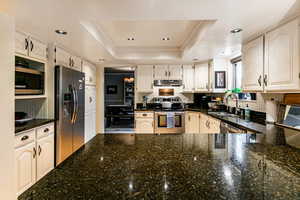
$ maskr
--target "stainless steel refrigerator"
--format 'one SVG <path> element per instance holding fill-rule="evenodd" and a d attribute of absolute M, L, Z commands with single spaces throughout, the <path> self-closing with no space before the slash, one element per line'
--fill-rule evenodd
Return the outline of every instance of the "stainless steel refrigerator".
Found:
<path fill-rule="evenodd" d="M 84 73 L 79 72 L 69 68 L 62 66 L 55 66 L 55 107 L 56 129 L 56 165 L 60 164 L 63 161 L 67 158 L 84 144 L 84 120 L 85 112 L 84 108 L 85 102 L 85 88 Z"/>

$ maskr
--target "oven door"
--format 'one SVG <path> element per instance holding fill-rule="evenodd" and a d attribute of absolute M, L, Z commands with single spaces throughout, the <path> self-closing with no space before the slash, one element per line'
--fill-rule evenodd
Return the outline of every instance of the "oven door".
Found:
<path fill-rule="evenodd" d="M 184 113 L 175 113 L 169 114 L 166 112 L 158 112 L 156 113 L 155 114 L 155 133 L 183 133 L 184 131 Z"/>

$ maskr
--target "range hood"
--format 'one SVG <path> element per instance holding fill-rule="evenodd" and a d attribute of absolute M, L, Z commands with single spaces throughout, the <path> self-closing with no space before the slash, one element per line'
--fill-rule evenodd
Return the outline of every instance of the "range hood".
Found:
<path fill-rule="evenodd" d="M 173 87 L 178 86 L 176 87 L 182 86 L 182 80 L 154 80 L 154 86 L 175 86 Z"/>

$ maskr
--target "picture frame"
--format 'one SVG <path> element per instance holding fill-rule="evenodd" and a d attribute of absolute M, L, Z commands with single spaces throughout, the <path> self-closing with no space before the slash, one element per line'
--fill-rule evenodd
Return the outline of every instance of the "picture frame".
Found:
<path fill-rule="evenodd" d="M 215 88 L 218 89 L 225 89 L 226 87 L 226 71 L 215 71 Z"/>
<path fill-rule="evenodd" d="M 117 94 L 118 90 L 118 89 L 117 85 L 107 85 L 106 88 L 106 93 L 109 94 Z"/>

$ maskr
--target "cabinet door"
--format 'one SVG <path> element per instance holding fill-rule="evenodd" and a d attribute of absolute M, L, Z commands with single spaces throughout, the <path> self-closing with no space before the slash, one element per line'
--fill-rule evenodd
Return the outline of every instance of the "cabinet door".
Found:
<path fill-rule="evenodd" d="M 135 133 L 146 134 L 144 133 L 152 134 L 154 133 L 153 120 L 152 118 L 136 118 L 135 121 Z"/>
<path fill-rule="evenodd" d="M 155 67 L 155 77 L 154 75 L 155 80 L 168 80 L 169 78 L 169 69 L 168 65 L 158 65 L 156 66 Z"/>
<path fill-rule="evenodd" d="M 182 80 L 182 65 L 171 65 L 169 66 L 168 79 L 171 80 Z"/>
<path fill-rule="evenodd" d="M 263 81 L 264 59 L 264 46 L 263 48 L 264 42 L 263 37 L 259 37 L 259 38 L 248 43 L 244 45 L 242 50 L 243 54 L 242 80 L 242 84 L 243 90 L 250 91 L 263 91 Z"/>
<path fill-rule="evenodd" d="M 195 112 L 188 112 L 186 122 L 186 133 L 200 133 L 200 117 L 199 113 Z"/>
<path fill-rule="evenodd" d="M 41 179 L 44 176 L 51 171 L 54 167 L 54 134 L 50 134 L 49 136 L 42 138 L 37 141 L 37 180 Z"/>
<path fill-rule="evenodd" d="M 208 63 L 202 63 L 204 64 L 199 64 L 195 65 L 195 74 L 194 72 L 195 78 L 195 91 L 198 92 L 205 92 L 209 91 L 209 68 Z"/>
<path fill-rule="evenodd" d="M 194 90 L 194 67 L 191 65 L 184 65 L 183 68 L 183 92 L 193 92 Z"/>
<path fill-rule="evenodd" d="M 30 37 L 29 54 L 30 57 L 45 61 L 46 59 L 47 61 L 47 45 L 44 43 L 32 37 Z"/>
<path fill-rule="evenodd" d="M 138 66 L 137 69 L 136 77 L 137 83 L 137 91 L 140 92 L 153 92 L 153 66 Z"/>
<path fill-rule="evenodd" d="M 72 61 L 71 67 L 76 70 L 78 71 L 82 71 L 82 62 L 81 58 L 80 58 L 76 56 L 72 56 L 71 59 L 72 60 L 71 63 Z"/>
<path fill-rule="evenodd" d="M 82 66 L 82 70 L 85 74 L 85 84 L 88 85 L 96 85 L 96 67 L 90 63 L 84 61 Z"/>
<path fill-rule="evenodd" d="M 36 179 L 36 155 L 35 142 L 31 142 L 33 143 L 30 143 L 25 146 L 20 147 L 15 150 L 15 173 L 16 181 L 17 195 L 19 195 L 22 193 L 34 184 Z"/>
<path fill-rule="evenodd" d="M 266 50 L 265 69 L 266 91 L 283 90 L 295 90 L 299 89 L 299 33 L 298 20 L 295 20 L 277 29 L 266 34 L 266 40 L 265 44 Z"/>
<path fill-rule="evenodd" d="M 15 52 L 19 54 L 27 56 L 28 55 L 28 51 L 29 43 L 28 36 L 25 34 L 20 32 L 16 32 L 15 35 Z"/>
<path fill-rule="evenodd" d="M 55 61 L 56 65 L 62 65 L 66 67 L 70 67 L 71 63 L 71 56 L 68 52 L 61 48 L 57 47 L 54 49 L 56 49 L 55 56 Z"/>
<path fill-rule="evenodd" d="M 209 132 L 208 125 L 208 116 L 203 114 L 200 114 L 200 133 L 208 134 L 207 133 Z"/>
<path fill-rule="evenodd" d="M 91 139 L 96 135 L 96 88 L 93 86 L 86 86 L 85 89 L 85 143 L 89 141 Z"/>

